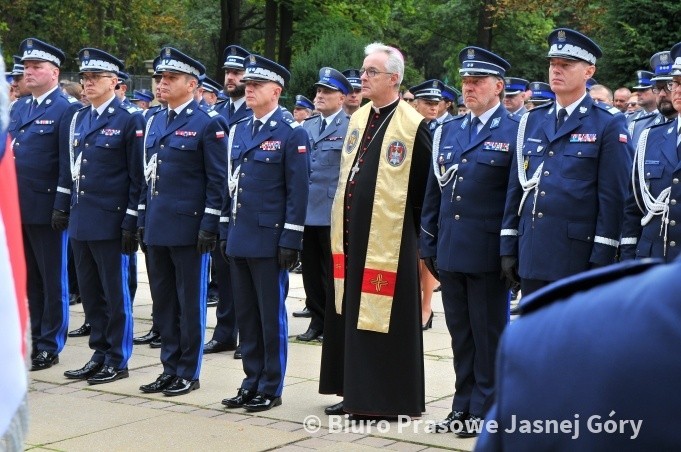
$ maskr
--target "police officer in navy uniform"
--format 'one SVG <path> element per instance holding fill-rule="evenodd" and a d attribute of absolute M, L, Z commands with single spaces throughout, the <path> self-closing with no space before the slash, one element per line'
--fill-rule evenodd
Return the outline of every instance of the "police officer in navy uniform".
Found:
<path fill-rule="evenodd" d="M 451 337 L 455 359 L 456 387 L 451 412 L 444 421 L 436 424 L 436 432 L 456 431 L 462 437 L 476 436 L 468 427 L 460 430 L 452 426 L 452 422 L 478 421 L 484 417 L 493 400 L 494 362 L 498 340 L 508 319 L 508 290 L 500 275 L 499 239 L 511 164 L 518 126 L 518 117 L 507 111 L 501 101 L 504 94 L 504 75 L 511 65 L 498 55 L 477 47 L 465 47 L 459 55 L 463 95 L 470 113 L 456 118 L 435 131 L 432 170 L 429 176 L 421 219 L 420 254 L 429 270 L 440 280 L 446 321 Z"/>
<path fill-rule="evenodd" d="M 14 138 L 12 142 L 15 157 L 27 272 L 27 291 L 31 321 L 32 359 L 31 371 L 46 369 L 59 362 L 58 355 L 65 343 L 69 316 L 69 297 L 66 253 L 68 218 L 71 190 L 71 178 L 68 155 L 68 125 L 73 114 L 80 106 L 76 99 L 65 94 L 58 88 L 59 69 L 66 56 L 58 48 L 34 38 L 28 38 L 21 43 L 20 48 L 26 84 L 32 95 L 23 98 L 14 105 L 10 119 L 9 132 Z"/>
<path fill-rule="evenodd" d="M 579 451 L 676 450 L 681 442 L 681 431 L 676 427 L 681 394 L 677 389 L 681 366 L 676 347 L 681 339 L 681 305 L 678 295 L 681 290 L 681 261 L 677 259 L 666 265 L 655 265 L 655 258 L 630 262 L 573 276 L 557 282 L 528 298 L 524 307 L 526 312 L 506 329 L 499 347 L 496 399 L 488 418 L 497 422 L 496 434 L 484 428 L 475 450 L 479 452 L 496 451 Z M 534 429 L 535 425 L 543 429 L 541 433 Z"/>
<path fill-rule="evenodd" d="M 681 249 L 681 176 L 681 117 L 677 116 L 674 121 L 653 126 L 643 131 L 638 144 L 634 161 L 633 193 L 627 201 L 621 251 L 621 259 L 655 257 L 670 262 L 678 256 Z M 671 93 L 673 105 L 677 112 L 681 115 L 681 91 L 678 87 L 681 77 L 681 42 L 672 47 L 671 60 L 678 59 L 671 68 L 670 80 L 666 82 Z"/>
<path fill-rule="evenodd" d="M 350 83 L 354 89 L 345 97 L 345 99 L 343 106 L 344 111 L 349 115 L 351 115 L 358 110 L 361 105 L 362 101 L 361 86 L 360 73 L 358 69 L 351 69 L 353 68 L 342 71 L 342 73 Z"/>
<path fill-rule="evenodd" d="M 202 82 L 203 94 L 203 98 L 206 103 L 208 107 L 213 107 L 217 103 L 218 99 L 218 93 L 223 89 L 223 85 L 206 76 Z"/>
<path fill-rule="evenodd" d="M 69 231 L 85 314 L 91 328 L 90 347 L 95 353 L 81 369 L 63 372 L 66 377 L 72 379 L 86 379 L 91 384 L 108 383 L 128 376 L 127 363 L 131 355 L 133 326 L 132 301 L 128 285 L 129 259 L 138 247 L 136 238 L 137 210 L 143 177 L 142 164 L 142 153 L 144 118 L 137 108 L 123 106 L 114 93 L 117 82 L 117 72 L 123 69 L 123 62 L 100 49 L 86 48 L 79 52 L 81 83 L 91 106 L 81 109 L 74 115 L 69 127 L 69 150 L 73 184 L 72 189 Z"/>
<path fill-rule="evenodd" d="M 550 86 L 556 96 L 556 102 L 535 108 L 522 117 L 518 133 L 518 144 L 512 166 L 501 240 L 502 268 L 508 280 L 517 282 L 519 272 L 522 294 L 527 295 L 553 281 L 588 269 L 613 263 L 619 243 L 628 181 L 630 177 L 633 150 L 627 133 L 624 115 L 616 108 L 594 102 L 586 91 L 586 80 L 593 75 L 597 58 L 601 56 L 601 50 L 591 39 L 573 30 L 560 28 L 552 31 L 548 38 L 550 48 L 548 53 Z"/>
<path fill-rule="evenodd" d="M 518 116 L 522 116 L 527 110 L 524 105 L 526 92 L 529 88 L 529 82 L 525 79 L 514 77 L 505 77 L 505 86 L 504 107 L 510 112 Z"/>
<path fill-rule="evenodd" d="M 206 301 L 209 253 L 215 248 L 223 194 L 225 189 L 226 147 L 226 122 L 217 112 L 202 109 L 194 99 L 194 93 L 205 70 L 202 64 L 176 49 L 167 47 L 161 50 L 161 61 L 157 69 L 162 74 L 161 95 L 168 103 L 168 108 L 152 116 L 146 126 L 144 163 L 146 182 L 140 202 L 144 215 L 140 213 L 138 226 L 144 228 L 139 234 L 147 246 L 148 269 L 154 316 L 162 337 L 161 357 L 163 372 L 154 382 L 141 386 L 140 390 L 147 393 L 161 392 L 169 396 L 185 394 L 200 387 L 199 381 L 206 316 Z"/>
<path fill-rule="evenodd" d="M 537 81 L 530 83 L 529 88 L 531 92 L 530 98 L 527 100 L 532 104 L 532 108 L 548 104 L 546 103 L 555 101 L 555 95 L 551 89 L 550 85 L 548 83 Z"/>
<path fill-rule="evenodd" d="M 311 320 L 307 331 L 295 337 L 302 341 L 310 341 L 321 336 L 324 330 L 326 306 L 331 305 L 333 311 L 334 299 L 330 237 L 331 208 L 339 178 L 341 152 L 350 117 L 342 109 L 345 98 L 353 89 L 351 84 L 341 72 L 329 67 L 322 67 L 319 72 L 319 79 L 316 86 L 315 108 L 321 113 L 305 120 L 302 127 L 309 133 L 311 151 L 310 158 L 310 169 L 309 192 L 301 258 L 303 281 L 306 297 L 305 304 L 311 315 Z"/>
<path fill-rule="evenodd" d="M 651 80 L 654 84 L 653 92 L 657 97 L 657 105 L 659 121 L 655 120 L 654 123 L 663 123 L 675 120 L 678 114 L 674 107 L 671 99 L 672 95 L 666 83 L 672 80 L 671 72 L 672 68 L 671 56 L 669 51 L 662 51 L 654 54 L 650 59 L 650 63 L 655 75 Z"/>
<path fill-rule="evenodd" d="M 458 90 L 441 82 L 441 86 L 440 86 L 442 98 L 439 104 L 437 122 L 442 124 L 451 120 L 456 116 L 458 116 L 458 110 L 456 115 L 452 115 L 453 106 L 457 101 L 457 99 L 460 94 Z"/>
<path fill-rule="evenodd" d="M 432 135 L 437 127 L 441 125 L 438 121 L 439 106 L 443 99 L 441 88 L 445 85 L 440 80 L 430 79 L 408 89 L 414 96 L 415 102 L 413 106 L 424 118 Z"/>
<path fill-rule="evenodd" d="M 241 352 L 237 343 L 238 331 L 235 307 L 233 285 L 231 281 L 230 267 L 226 255 L 222 252 L 223 246 L 211 253 L 215 274 L 214 280 L 217 284 L 218 300 L 216 311 L 216 324 L 211 340 L 204 345 L 204 354 L 214 353 L 234 350 L 234 359 L 241 359 Z M 245 72 L 244 65 L 244 58 L 249 55 L 248 51 L 236 45 L 231 45 L 226 47 L 223 53 L 224 89 L 229 96 L 229 100 L 216 105 L 215 110 L 221 114 L 226 120 L 228 125 L 228 150 L 230 143 L 235 139 L 236 125 L 251 118 L 252 111 L 245 101 L 245 86 L 242 80 Z M 228 222 L 228 216 L 223 214 L 220 218 L 220 236 L 226 237 Z M 228 190 L 224 197 L 232 196 Z"/>
<path fill-rule="evenodd" d="M 309 139 L 307 133 L 290 119 L 285 119 L 278 101 L 282 90 L 290 77 L 288 70 L 274 62 L 257 55 L 250 55 L 245 61 L 246 102 L 253 111 L 252 120 L 238 124 L 231 147 L 229 183 L 232 196 L 224 210 L 229 217 L 226 252 L 229 257 L 243 359 L 243 368 L 246 375 L 236 396 L 221 402 L 231 408 L 243 407 L 250 411 L 264 411 L 280 405 L 287 359 L 287 320 L 285 302 L 288 289 L 288 271 L 295 265 L 302 242 L 308 196 L 308 163 Z"/>
<path fill-rule="evenodd" d="M 9 110 L 10 116 L 14 107 L 20 99 L 31 94 L 26 85 L 24 78 L 24 66 L 21 60 L 21 56 L 15 55 L 13 57 L 13 65 L 12 69 L 9 73 L 12 79 L 11 86 L 15 93 L 16 99 L 10 103 Z"/>
<path fill-rule="evenodd" d="M 143 114 L 150 107 L 150 103 L 154 100 L 154 94 L 150 90 L 145 89 L 133 90 L 133 97 L 131 101 L 134 105 L 141 109 Z"/>
<path fill-rule="evenodd" d="M 636 72 L 638 80 L 638 85 L 632 88 L 639 96 L 639 104 L 643 107 L 641 111 L 629 121 L 628 128 L 629 133 L 632 139 L 632 146 L 636 146 L 643 130 L 654 125 L 659 124 L 665 120 L 659 113 L 657 109 L 657 100 L 653 78 L 656 76 L 653 72 L 640 70 Z"/>

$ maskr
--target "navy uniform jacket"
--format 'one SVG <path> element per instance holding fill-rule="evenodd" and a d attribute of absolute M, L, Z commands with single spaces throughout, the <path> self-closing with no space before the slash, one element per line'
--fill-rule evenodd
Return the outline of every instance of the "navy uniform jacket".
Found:
<path fill-rule="evenodd" d="M 326 126 L 325 130 L 320 135 L 321 121 L 321 116 L 317 115 L 306 119 L 302 126 L 309 134 L 311 151 L 310 158 L 309 194 L 305 224 L 313 226 L 330 226 L 331 218 L 331 209 L 338 182 L 340 168 L 341 152 L 350 118 L 342 109 L 334 118 L 332 122 Z"/>
<path fill-rule="evenodd" d="M 227 254 L 236 257 L 276 257 L 279 247 L 301 250 L 308 195 L 308 163 L 309 139 L 306 131 L 295 125 L 293 121 L 284 119 L 282 109 L 278 108 L 255 136 L 251 138 L 252 120 L 238 123 L 231 151 L 232 167 L 238 179 L 237 195 L 226 204 L 225 213 L 230 216 L 227 240 Z"/>
<path fill-rule="evenodd" d="M 151 106 L 146 110 L 144 110 L 143 115 L 145 119 L 146 120 L 161 110 L 167 108 L 160 104 L 158 105 Z"/>
<path fill-rule="evenodd" d="M 29 115 L 32 96 L 27 96 L 19 100 L 14 106 L 10 119 L 9 132 L 13 138 L 13 147 L 15 158 L 22 224 L 50 224 L 53 209 L 69 212 L 71 177 L 69 162 L 68 139 L 68 129 L 72 115 L 81 105 L 76 99 L 63 93 L 58 87 Z"/>
<path fill-rule="evenodd" d="M 678 428 L 678 410 L 681 405 L 681 392 L 678 387 L 681 365 L 677 344 L 681 343 L 681 277 L 681 263 L 678 259 L 667 265 L 652 266 L 654 262 L 632 261 L 574 276 L 549 286 L 529 296 L 524 306 L 528 311 L 507 327 L 502 337 L 497 360 L 496 401 L 485 419 L 498 421 L 498 431 L 515 430 L 514 433 L 490 434 L 484 428 L 475 451 L 647 451 L 678 450 L 681 439 L 681 432 Z M 579 430 L 577 439 L 573 427 L 569 433 L 519 433 L 513 422 L 518 426 L 521 420 L 538 420 L 546 427 L 545 420 L 568 420 L 573 425 L 578 414 Z M 630 423 L 619 433 L 621 420 L 643 421 L 636 437 Z M 602 428 L 607 421 L 616 421 L 618 431 L 606 434 Z M 602 429 L 599 433 L 589 432 L 594 429 Z"/>
<path fill-rule="evenodd" d="M 201 109 L 196 101 L 192 101 L 171 123 L 166 130 L 167 109 L 159 111 L 148 120 L 145 142 L 145 157 L 148 165 L 156 153 L 156 180 L 151 176 L 143 186 L 140 204 L 142 208 L 139 215 L 138 226 L 145 226 L 145 244 L 160 246 L 187 246 L 196 244 L 199 229 L 217 234 L 223 194 L 225 190 L 226 148 L 227 135 L 225 120 L 217 112 Z"/>
<path fill-rule="evenodd" d="M 636 173 L 633 189 L 636 193 L 629 196 L 625 209 L 624 225 L 622 234 L 621 259 L 652 257 L 662 258 L 668 261 L 674 260 L 681 250 L 681 179 L 681 162 L 677 153 L 677 132 L 678 118 L 676 121 L 651 127 L 647 136 L 644 154 L 644 180 L 653 198 L 657 198 L 663 190 L 670 188 L 668 203 L 669 215 L 666 230 L 667 234 L 665 247 L 665 230 L 662 226 L 662 215 L 654 215 L 645 226 L 640 225 L 644 214 L 639 208 L 637 200 L 644 209 L 639 183 L 640 174 Z"/>
<path fill-rule="evenodd" d="M 115 97 L 102 115 L 90 126 L 91 106 L 82 109 L 77 112 L 74 134 L 71 138 L 74 161 L 80 153 L 80 171 L 72 191 L 72 201 L 69 222 L 69 237 L 79 240 L 108 240 L 120 238 L 122 228 L 134 232 L 137 222 L 137 210 L 143 178 L 143 135 L 145 124 L 142 114 L 136 109 L 125 106 Z"/>
<path fill-rule="evenodd" d="M 432 167 L 429 175 L 422 213 L 420 241 L 421 247 L 421 257 L 437 256 L 438 268 L 446 271 L 475 273 L 498 271 L 500 267 L 499 241 L 512 156 L 515 151 L 515 144 L 518 126 L 518 118 L 508 112 L 502 104 L 497 109 L 473 140 L 469 142 L 471 114 L 458 117 L 442 125 L 442 134 L 437 148 L 437 134 L 434 140 L 433 154 L 436 159 L 437 171 L 440 176 L 447 171 L 453 171 L 453 177 L 441 188 Z M 454 171 L 455 164 L 459 168 Z"/>
<path fill-rule="evenodd" d="M 631 121 L 628 125 L 628 131 L 632 139 L 632 144 L 635 149 L 639 139 L 643 130 L 652 126 L 666 122 L 666 118 L 656 110 L 649 113 L 645 113 L 639 117 Z"/>
<path fill-rule="evenodd" d="M 624 208 L 630 178 L 633 149 L 628 137 L 624 116 L 617 109 L 596 103 L 587 95 L 562 126 L 558 133 L 555 132 L 556 110 L 554 103 L 535 108 L 522 117 L 518 135 L 522 140 L 522 160 L 518 169 L 516 154 L 512 166 L 502 232 L 501 255 L 519 255 L 519 274 L 523 278 L 551 281 L 589 269 L 591 264 L 608 265 L 614 261 L 621 234 Z M 519 179 L 519 172 L 524 171 L 529 181 L 543 162 L 538 186 L 528 192 L 519 217 L 518 212 L 523 192 Z M 523 122 L 526 118 L 527 123 L 523 135 Z"/>

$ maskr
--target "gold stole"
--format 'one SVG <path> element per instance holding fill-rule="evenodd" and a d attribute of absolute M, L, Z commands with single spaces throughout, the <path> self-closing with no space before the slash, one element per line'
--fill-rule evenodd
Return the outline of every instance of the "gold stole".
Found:
<path fill-rule="evenodd" d="M 396 276 L 401 243 L 413 148 L 417 129 L 423 118 L 412 106 L 400 101 L 388 125 L 382 143 L 370 226 L 367 252 L 362 281 L 359 315 L 357 329 L 388 333 L 396 280 Z M 344 199 L 349 175 L 362 139 L 374 103 L 370 102 L 352 114 L 343 148 L 338 186 L 332 207 L 331 242 L 334 270 L 335 302 L 336 312 L 341 314 L 345 279 L 345 261 L 343 243 Z"/>

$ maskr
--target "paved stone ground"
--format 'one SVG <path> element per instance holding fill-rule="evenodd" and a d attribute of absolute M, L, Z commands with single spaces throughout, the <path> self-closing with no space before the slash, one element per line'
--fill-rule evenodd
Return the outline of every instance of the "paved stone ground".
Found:
<path fill-rule="evenodd" d="M 293 318 L 290 314 L 305 306 L 301 275 L 291 274 L 290 289 L 287 305 L 289 316 L 289 355 L 282 406 L 263 413 L 250 414 L 242 410 L 227 410 L 220 403 L 223 398 L 234 395 L 243 377 L 241 363 L 228 352 L 204 356 L 200 389 L 184 396 L 169 398 L 159 394 L 143 394 L 137 389 L 140 385 L 153 381 L 162 371 L 158 351 L 145 346 L 136 346 L 129 364 L 130 377 L 110 384 L 90 386 L 85 382 L 63 378 L 63 371 L 81 367 L 91 355 L 86 338 L 70 338 L 60 357 L 60 363 L 49 370 L 30 373 L 30 428 L 26 443 L 26 450 L 90 451 L 96 447 L 116 451 L 236 450 L 240 452 L 279 449 L 286 451 L 354 451 L 387 450 L 392 451 L 473 450 L 475 439 L 459 439 L 453 434 L 428 434 L 426 423 L 444 418 L 450 410 L 454 384 L 450 339 L 445 324 L 440 296 L 436 293 L 433 302 L 435 316 L 432 329 L 424 333 L 427 410 L 419 424 L 386 423 L 363 430 L 340 417 L 330 429 L 329 418 L 323 414 L 324 407 L 338 402 L 340 398 L 317 394 L 321 343 L 298 343 L 294 337 L 307 329 L 308 319 Z M 140 254 L 139 284 L 134 307 L 135 335 L 149 331 L 151 300 L 143 260 Z M 81 304 L 71 307 L 70 329 L 80 326 L 84 318 Z M 211 337 L 215 321 L 215 308 L 209 308 L 207 338 Z"/>

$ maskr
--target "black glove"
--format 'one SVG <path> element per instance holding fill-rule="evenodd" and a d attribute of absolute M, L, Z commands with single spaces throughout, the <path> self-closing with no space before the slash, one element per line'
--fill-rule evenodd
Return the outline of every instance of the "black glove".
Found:
<path fill-rule="evenodd" d="M 202 230 L 199 230 L 197 244 L 197 251 L 201 254 L 207 253 L 215 249 L 217 240 L 217 234 Z"/>
<path fill-rule="evenodd" d="M 437 265 L 437 261 L 436 257 L 427 257 L 422 259 L 424 264 L 429 271 L 438 282 L 439 280 L 439 275 Z"/>
<path fill-rule="evenodd" d="M 607 266 L 607 264 L 602 264 L 591 262 L 589 264 L 589 269 L 593 270 L 594 269 L 601 268 Z"/>
<path fill-rule="evenodd" d="M 143 227 L 138 227 L 136 237 L 139 244 L 139 246 L 142 252 L 146 254 L 147 252 L 147 246 L 144 241 L 145 228 Z"/>
<path fill-rule="evenodd" d="M 229 261 L 226 250 L 227 242 L 226 240 L 220 240 L 219 242 L 219 246 L 220 252 L 223 258 L 226 262 L 230 262 Z"/>
<path fill-rule="evenodd" d="M 122 248 L 122 254 L 131 254 L 137 251 L 138 247 L 138 241 L 134 232 L 122 229 L 122 238 L 121 242 Z"/>
<path fill-rule="evenodd" d="M 59 210 L 53 209 L 51 221 L 51 226 L 53 230 L 58 231 L 65 231 L 68 227 L 69 213 Z"/>
<path fill-rule="evenodd" d="M 513 256 L 501 256 L 501 272 L 500 279 L 506 279 L 506 284 L 508 289 L 520 284 L 520 278 L 518 274 L 518 261 L 517 257 Z"/>
<path fill-rule="evenodd" d="M 292 270 L 296 265 L 298 261 L 299 254 L 298 250 L 291 249 L 282 247 L 279 247 L 278 252 L 278 259 L 279 265 L 281 269 Z"/>

